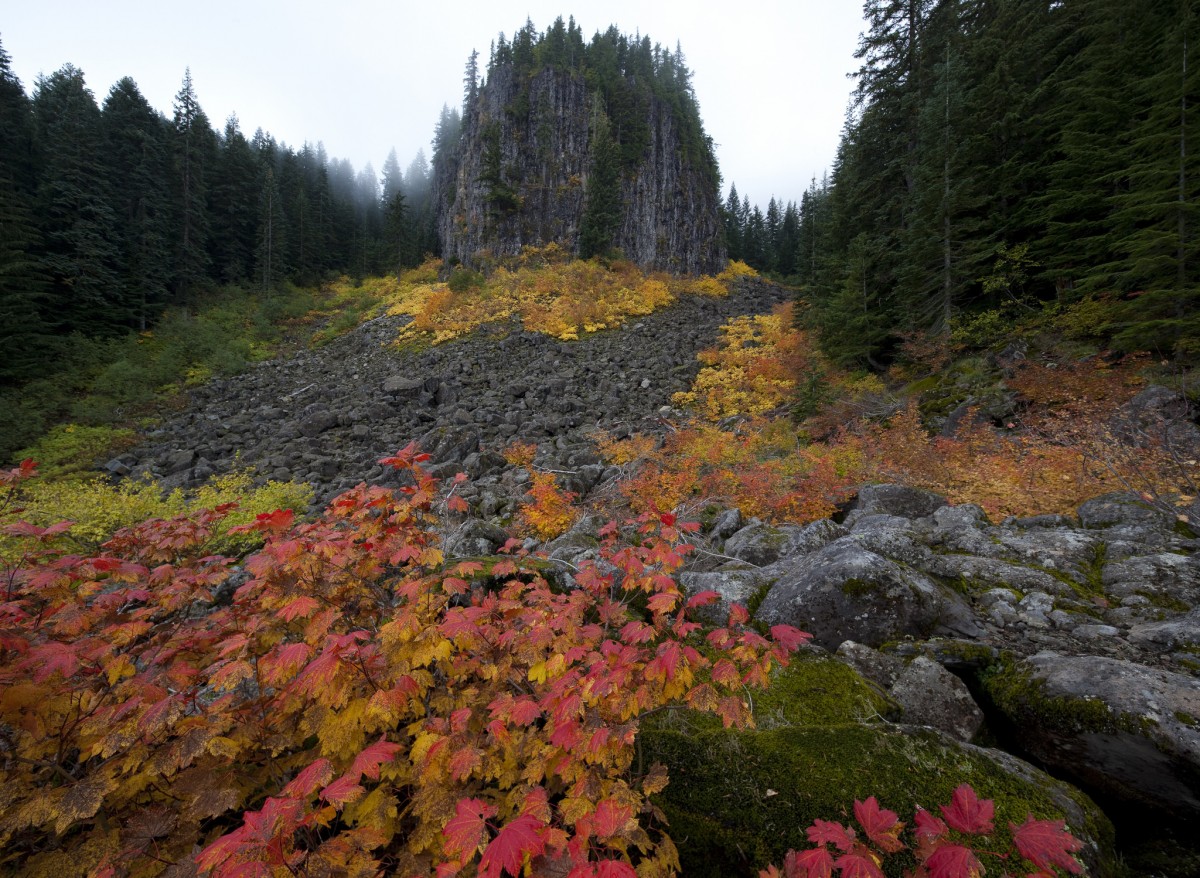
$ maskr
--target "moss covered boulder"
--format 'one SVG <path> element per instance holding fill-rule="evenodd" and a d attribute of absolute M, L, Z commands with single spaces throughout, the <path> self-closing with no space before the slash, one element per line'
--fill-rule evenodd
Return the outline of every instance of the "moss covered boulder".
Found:
<path fill-rule="evenodd" d="M 779 675 L 770 691 L 756 695 L 754 706 L 758 729 L 725 731 L 714 718 L 688 713 L 659 716 L 641 732 L 640 742 L 644 764 L 660 761 L 668 765 L 671 781 L 657 801 L 670 823 L 669 831 L 680 851 L 685 876 L 751 875 L 769 863 L 781 864 L 788 849 L 807 847 L 805 830 L 815 819 L 844 820 L 855 802 L 872 795 L 909 822 L 917 805 L 930 809 L 949 801 L 956 786 L 970 783 L 981 797 L 995 799 L 997 833 L 992 851 L 1005 847 L 1007 821 L 1021 823 L 1030 812 L 1037 818 L 1065 819 L 1071 831 L 1086 841 L 1085 859 L 1091 875 L 1112 875 L 1112 825 L 1083 794 L 1006 754 L 960 743 L 932 729 L 893 725 L 878 721 L 896 707 L 850 668 L 826 656 L 806 656 Z M 896 875 L 913 864 L 900 854 L 889 865 Z"/>
<path fill-rule="evenodd" d="M 867 549 L 852 537 L 843 537 L 810 554 L 778 563 L 771 570 L 779 575 L 755 615 L 767 625 L 789 624 L 811 633 L 818 644 L 833 651 L 846 639 L 873 646 L 907 637 L 925 638 L 938 632 L 974 636 L 980 632 L 973 613 L 963 598 L 920 572 Z"/>
<path fill-rule="evenodd" d="M 1010 723 L 1021 746 L 1048 767 L 1108 797 L 1132 807 L 1153 809 L 1165 817 L 1194 819 L 1200 815 L 1200 681 L 1190 676 L 1099 656 L 1068 656 L 1046 651 L 1019 661 L 1010 661 L 985 678 L 985 690 Z"/>

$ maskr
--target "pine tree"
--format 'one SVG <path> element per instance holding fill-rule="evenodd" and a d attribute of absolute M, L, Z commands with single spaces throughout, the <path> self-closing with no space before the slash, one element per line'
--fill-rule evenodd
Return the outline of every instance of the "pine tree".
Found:
<path fill-rule="evenodd" d="M 173 136 L 173 151 L 175 171 L 175 204 L 177 228 L 175 267 L 176 296 L 181 301 L 189 301 L 194 290 L 208 281 L 209 257 L 207 248 L 210 225 L 208 206 L 209 175 L 216 157 L 216 140 L 208 119 L 196 97 L 189 68 L 185 72 L 183 83 L 174 100 Z"/>
<path fill-rule="evenodd" d="M 69 64 L 47 77 L 38 78 L 33 101 L 39 180 L 36 209 L 46 250 L 43 262 L 51 277 L 49 310 L 61 328 L 93 334 L 111 333 L 128 324 L 130 315 L 119 278 L 119 250 L 113 238 L 117 220 L 110 201 L 111 192 L 102 159 L 103 145 L 100 112 L 79 68 Z"/>
<path fill-rule="evenodd" d="M 283 202 L 272 165 L 267 165 L 264 170 L 259 202 L 258 237 L 256 251 L 256 274 L 264 295 L 270 295 L 284 278 L 287 270 L 285 261 L 286 245 L 286 224 L 283 209 Z"/>
<path fill-rule="evenodd" d="M 597 95 L 595 99 L 592 124 L 591 161 L 586 187 L 585 206 L 581 221 L 578 248 L 580 257 L 585 259 L 606 253 L 611 247 L 622 218 L 620 183 L 617 149 L 610 133 L 609 121 Z"/>
<path fill-rule="evenodd" d="M 395 149 L 389 151 L 381 172 L 381 186 L 382 192 L 381 196 L 384 204 L 388 204 L 394 195 L 402 191 L 404 184 L 403 176 L 399 164 Z"/>
<path fill-rule="evenodd" d="M 33 221 L 31 207 L 35 190 L 32 160 L 32 108 L 20 82 L 11 69 L 10 58 L 0 44 L 0 349 L 6 353 L 0 358 L 0 385 L 11 384 L 34 377 L 48 365 L 54 346 L 43 315 L 47 305 L 47 278 L 38 255 L 41 245 L 41 236 Z"/>
<path fill-rule="evenodd" d="M 121 282 L 127 290 L 134 326 L 144 331 L 168 298 L 170 251 L 170 204 L 166 122 L 147 102 L 132 79 L 125 77 L 112 86 L 103 108 L 104 152 L 109 178 L 112 182 L 112 205 L 117 218 L 116 235 L 121 250 Z"/>
<path fill-rule="evenodd" d="M 740 202 L 735 183 L 731 185 L 727 200 L 722 207 L 721 213 L 725 235 L 728 256 L 730 260 L 740 260 L 744 258 L 742 242 L 743 233 L 740 222 Z"/>
<path fill-rule="evenodd" d="M 211 187 L 209 204 L 212 223 L 210 239 L 213 268 L 217 277 L 228 284 L 251 280 L 254 273 L 259 211 L 258 204 L 262 186 L 259 176 L 259 165 L 252 147 L 240 129 L 236 115 L 231 115 L 227 121 L 221 141 Z"/>

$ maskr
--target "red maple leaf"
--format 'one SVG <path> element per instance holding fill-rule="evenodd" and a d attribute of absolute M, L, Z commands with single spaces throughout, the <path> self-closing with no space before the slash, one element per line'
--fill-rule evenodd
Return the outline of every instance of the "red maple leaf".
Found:
<path fill-rule="evenodd" d="M 888 853 L 894 853 L 906 847 L 897 837 L 904 824 L 899 823 L 896 813 L 886 809 L 880 809 L 876 797 L 872 796 L 864 801 L 855 800 L 854 807 L 855 816 L 871 841 L 880 849 Z"/>
<path fill-rule="evenodd" d="M 1082 842 L 1066 831 L 1064 822 L 1060 820 L 1034 820 L 1033 815 L 1028 815 L 1025 823 L 1019 826 L 1010 823 L 1010 828 L 1019 853 L 1039 867 L 1048 871 L 1053 866 L 1060 866 L 1071 874 L 1080 874 L 1084 870 L 1073 855 L 1083 847 Z"/>
<path fill-rule="evenodd" d="M 916 827 L 915 832 L 918 837 L 933 840 L 943 837 L 947 834 L 948 828 L 945 822 L 928 811 L 922 808 L 918 808 L 915 818 Z"/>
<path fill-rule="evenodd" d="M 298 773 L 295 778 L 285 786 L 282 792 L 282 797 L 290 797 L 307 798 L 329 782 L 333 771 L 332 767 L 328 759 L 320 758 Z"/>
<path fill-rule="evenodd" d="M 365 792 L 364 788 L 357 783 L 357 776 L 347 774 L 339 778 L 321 790 L 320 798 L 335 805 L 345 805 L 357 800 Z"/>
<path fill-rule="evenodd" d="M 596 865 L 596 872 L 597 878 L 636 878 L 637 874 L 635 870 L 627 863 L 621 860 L 606 859 L 599 861 Z"/>
<path fill-rule="evenodd" d="M 962 784 L 954 791 L 950 806 L 940 806 L 942 814 L 949 826 L 964 833 L 985 835 L 991 833 L 993 829 L 994 804 L 992 800 L 979 800 L 973 788 L 967 784 Z"/>
<path fill-rule="evenodd" d="M 924 863 L 930 878 L 980 878 L 983 874 L 983 867 L 971 849 L 960 845 L 946 844 L 936 848 Z"/>
<path fill-rule="evenodd" d="M 840 823 L 816 819 L 812 825 L 805 831 L 811 843 L 822 844 L 830 843 L 836 846 L 839 850 L 848 851 L 855 841 L 855 833 Z"/>
<path fill-rule="evenodd" d="M 777 625 L 770 628 L 771 638 L 788 652 L 793 652 L 812 639 L 812 635 L 789 625 Z"/>
<path fill-rule="evenodd" d="M 357 778 L 361 773 L 374 780 L 379 780 L 381 766 L 395 759 L 396 755 L 404 749 L 401 745 L 389 742 L 382 736 L 380 740 L 368 746 L 356 756 L 348 774 Z"/>
<path fill-rule="evenodd" d="M 873 857 L 863 853 L 851 852 L 840 856 L 834 865 L 840 872 L 842 878 L 885 878 L 884 874 Z"/>
<path fill-rule="evenodd" d="M 543 852 L 544 844 L 540 831 L 546 826 L 533 816 L 524 813 L 505 825 L 488 845 L 481 858 L 479 866 L 479 875 L 483 878 L 499 878 L 503 870 L 514 877 L 519 875 L 526 857 L 534 857 Z"/>
<path fill-rule="evenodd" d="M 720 594 L 713 590 L 706 590 L 697 593 L 688 600 L 686 606 L 690 608 L 705 606 L 716 602 L 720 600 Z"/>
<path fill-rule="evenodd" d="M 448 854 L 466 859 L 472 856 L 483 842 L 487 828 L 487 818 L 496 814 L 496 809 L 491 805 L 478 799 L 469 798 L 460 800 L 456 803 L 456 816 L 449 821 L 443 829 L 443 835 L 446 839 L 445 849 Z"/>
<path fill-rule="evenodd" d="M 610 797 L 599 802 L 592 817 L 592 829 L 594 834 L 601 838 L 607 838 L 617 834 L 632 815 L 632 810 L 629 806 L 620 804 Z"/>
<path fill-rule="evenodd" d="M 290 622 L 297 618 L 307 617 L 320 607 L 320 603 L 315 598 L 306 595 L 302 595 L 291 600 L 277 611 L 276 615 L 285 621 Z"/>
<path fill-rule="evenodd" d="M 826 847 L 822 846 L 801 852 L 789 851 L 784 860 L 784 875 L 788 878 L 831 878 L 834 866 L 834 860 Z"/>

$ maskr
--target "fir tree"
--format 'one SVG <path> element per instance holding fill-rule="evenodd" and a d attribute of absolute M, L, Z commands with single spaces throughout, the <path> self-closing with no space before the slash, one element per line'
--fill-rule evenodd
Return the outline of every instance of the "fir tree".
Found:
<path fill-rule="evenodd" d="M 603 254 L 611 248 L 622 217 L 619 168 L 617 150 L 610 133 L 609 121 L 597 98 L 592 123 L 591 162 L 587 183 L 584 212 L 581 220 L 579 240 L 579 256 L 584 259 Z"/>

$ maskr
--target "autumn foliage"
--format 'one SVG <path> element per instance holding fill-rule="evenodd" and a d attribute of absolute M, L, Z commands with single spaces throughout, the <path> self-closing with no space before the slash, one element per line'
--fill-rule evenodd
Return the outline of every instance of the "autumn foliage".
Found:
<path fill-rule="evenodd" d="M 785 625 L 772 629 L 770 640 L 748 626 L 740 607 L 723 627 L 702 630 L 689 613 L 717 597 L 711 592 L 686 599 L 673 577 L 688 553 L 683 527 L 667 514 L 604 528 L 600 562 L 583 564 L 568 589 L 546 580 L 539 565 L 517 555 L 450 564 L 441 555 L 432 512 L 438 486 L 420 469 L 424 457 L 410 447 L 383 461 L 407 474 L 409 486 L 397 491 L 363 485 L 335 499 L 319 520 L 304 524 L 285 511 L 261 514 L 247 529 L 264 536 L 263 548 L 240 563 L 202 550 L 229 507 L 124 528 L 94 556 L 66 555 L 55 538 L 71 526 L 23 523 L 15 501 L 33 463 L 3 474 L 5 533 L 24 541 L 24 551 L 0 572 L 0 869 L 29 873 L 273 875 L 516 875 L 539 857 L 567 865 L 575 876 L 670 875 L 677 869 L 676 853 L 649 798 L 668 782 L 663 767 L 635 764 L 639 719 L 672 704 L 715 713 L 729 726 L 751 722 L 744 688 L 758 686 L 807 636 Z"/>
<path fill-rule="evenodd" d="M 949 804 L 940 806 L 941 817 L 918 807 L 913 823 L 910 845 L 901 839 L 905 826 L 894 812 L 881 808 L 874 796 L 854 803 L 854 815 L 860 831 L 842 823 L 817 819 L 805 832 L 813 848 L 787 852 L 782 872 L 774 865 L 759 873 L 761 878 L 831 878 L 835 873 L 843 878 L 883 878 L 883 862 L 895 854 L 910 854 L 915 861 L 912 878 L 977 878 L 985 874 L 1022 875 L 1026 878 L 1054 878 L 1062 873 L 1081 874 L 1084 870 L 1074 855 L 1082 848 L 1082 843 L 1066 831 L 1063 821 L 1036 820 L 1030 815 L 1022 825 L 1009 823 L 1008 839 L 998 837 L 993 823 L 994 807 L 992 800 L 980 800 L 968 784 L 956 789 Z"/>
<path fill-rule="evenodd" d="M 395 283 L 384 300 L 390 314 L 413 318 L 400 332 L 400 341 L 422 340 L 437 344 L 469 333 L 483 325 L 516 319 L 524 329 L 564 340 L 578 339 L 582 334 L 618 327 L 631 317 L 645 316 L 685 295 L 727 296 L 728 282 L 753 270 L 736 271 L 717 277 L 688 278 L 659 274 L 646 275 L 631 263 L 619 260 L 605 263 L 572 259 L 554 243 L 544 248 L 525 248 L 521 255 L 506 264 L 494 266 L 487 276 L 473 276 L 474 283 L 458 285 L 430 278 L 427 273 L 409 275 Z"/>

